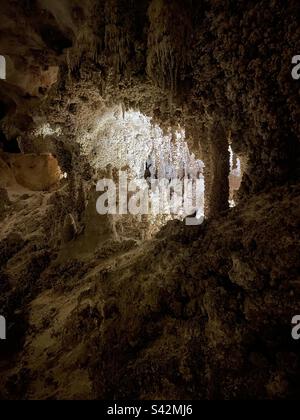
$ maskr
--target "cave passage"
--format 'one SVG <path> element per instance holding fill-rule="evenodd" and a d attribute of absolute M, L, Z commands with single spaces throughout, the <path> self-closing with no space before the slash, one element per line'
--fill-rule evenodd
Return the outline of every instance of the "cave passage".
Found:
<path fill-rule="evenodd" d="M 99 174 L 99 181 L 105 175 L 119 183 L 118 176 L 118 171 L 126 174 L 129 180 L 134 181 L 145 180 L 150 188 L 149 197 L 153 203 L 158 202 L 158 209 L 148 210 L 153 216 L 157 215 L 160 221 L 162 216 L 170 216 L 169 218 L 165 217 L 165 221 L 175 218 L 182 219 L 195 211 L 200 215 L 204 215 L 204 163 L 191 152 L 186 141 L 184 128 L 179 127 L 175 129 L 167 128 L 164 133 L 161 128 L 140 112 L 131 110 L 123 112 L 121 105 L 109 110 L 94 122 L 94 129 L 83 135 L 80 141 L 83 158 L 87 159 Z M 191 194 L 191 202 L 190 209 L 184 209 L 184 203 L 178 205 L 176 213 L 172 212 L 170 205 L 171 199 L 176 200 L 176 191 L 172 190 L 171 184 L 175 185 L 176 181 L 182 184 L 182 194 Z M 169 202 L 159 203 L 161 196 L 154 188 L 154 184 L 163 185 L 163 181 L 169 186 L 170 192 Z M 191 191 L 184 191 L 184 181 L 199 182 L 191 187 Z M 196 188 L 198 188 L 198 199 L 196 208 Z M 151 223 L 155 223 L 154 216 Z"/>

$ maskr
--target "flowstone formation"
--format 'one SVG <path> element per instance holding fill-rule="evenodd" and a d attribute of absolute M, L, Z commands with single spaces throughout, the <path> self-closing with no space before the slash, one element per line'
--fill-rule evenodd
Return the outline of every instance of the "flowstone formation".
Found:
<path fill-rule="evenodd" d="M 291 338 L 291 320 L 299 311 L 299 200 L 300 151 L 299 144 L 299 82 L 291 77 L 291 59 L 297 52 L 300 35 L 298 21 L 300 5 L 298 0 L 291 0 L 286 3 L 274 0 L 247 1 L 145 0 L 130 2 L 123 0 L 22 0 L 0 3 L 0 53 L 6 60 L 6 79 L 0 79 L 0 313 L 7 321 L 7 340 L 0 341 L 0 399 L 240 399 L 299 399 L 300 364 L 298 342 Z M 117 182 L 120 169 L 143 179 L 202 178 L 203 184 L 205 222 L 200 226 L 186 226 L 185 221 L 162 217 L 98 215 L 96 185 L 100 179 L 109 178 Z"/>

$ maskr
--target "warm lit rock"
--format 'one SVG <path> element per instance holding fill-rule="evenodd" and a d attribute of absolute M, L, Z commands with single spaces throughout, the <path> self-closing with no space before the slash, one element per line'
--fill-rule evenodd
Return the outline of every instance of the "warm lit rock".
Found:
<path fill-rule="evenodd" d="M 17 182 L 24 187 L 34 191 L 46 191 L 58 184 L 61 178 L 61 172 L 57 160 L 52 155 L 48 154 L 37 155 L 31 154 L 6 154 L 2 156 L 9 166 Z"/>

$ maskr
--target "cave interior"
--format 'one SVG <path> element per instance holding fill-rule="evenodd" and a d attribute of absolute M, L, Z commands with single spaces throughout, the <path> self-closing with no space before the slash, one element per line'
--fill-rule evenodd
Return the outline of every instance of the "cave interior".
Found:
<path fill-rule="evenodd" d="M 300 362 L 299 343 L 291 338 L 291 320 L 299 311 L 300 285 L 299 209 L 300 203 L 299 82 L 291 77 L 291 61 L 300 45 L 300 4 L 298 0 L 221 1 L 217 0 L 12 0 L 0 3 L 0 52 L 5 70 L 0 77 L 0 313 L 7 321 L 7 339 L 0 341 L 0 399 L 138 399 L 143 400 L 300 399 Z M 98 180 L 109 179 L 119 188 L 121 172 L 127 174 L 129 182 L 138 178 L 147 184 L 165 179 L 198 181 L 199 199 L 195 207 L 172 212 L 169 207 L 162 212 L 98 214 Z M 199 222 L 192 226 L 185 222 L 194 214 Z M 151 193 L 153 207 L 157 193 Z"/>

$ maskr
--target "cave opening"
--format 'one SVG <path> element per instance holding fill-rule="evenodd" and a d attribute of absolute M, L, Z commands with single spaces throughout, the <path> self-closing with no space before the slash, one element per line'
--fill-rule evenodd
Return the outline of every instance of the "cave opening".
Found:
<path fill-rule="evenodd" d="M 88 132 L 79 137 L 79 142 L 82 156 L 89 161 L 95 172 L 98 181 L 104 178 L 115 181 L 114 198 L 118 189 L 120 194 L 112 208 L 112 217 L 118 220 L 117 225 L 121 226 L 124 215 L 136 216 L 138 220 L 143 226 L 144 230 L 148 223 L 148 232 L 144 232 L 142 236 L 149 238 L 170 220 L 181 220 L 195 213 L 199 221 L 204 214 L 204 192 L 205 188 L 204 173 L 204 163 L 190 151 L 186 138 L 185 129 L 179 125 L 162 129 L 148 117 L 139 111 L 131 109 L 124 111 L 123 107 L 119 105 L 106 110 L 104 114 L 96 118 Z M 125 197 L 121 197 L 121 178 L 126 177 L 125 184 Z M 110 213 L 105 206 L 104 211 L 96 210 L 102 214 Z M 140 198 L 141 182 L 143 194 L 143 204 Z M 125 202 L 125 206 L 121 207 L 120 201 Z M 134 201 L 134 211 L 132 205 Z"/>
<path fill-rule="evenodd" d="M 235 207 L 237 203 L 238 195 L 239 189 L 240 191 L 243 175 L 242 160 L 239 156 L 234 153 L 231 146 L 229 146 L 230 159 L 230 163 L 229 186 L 229 204 L 231 208 Z"/>

